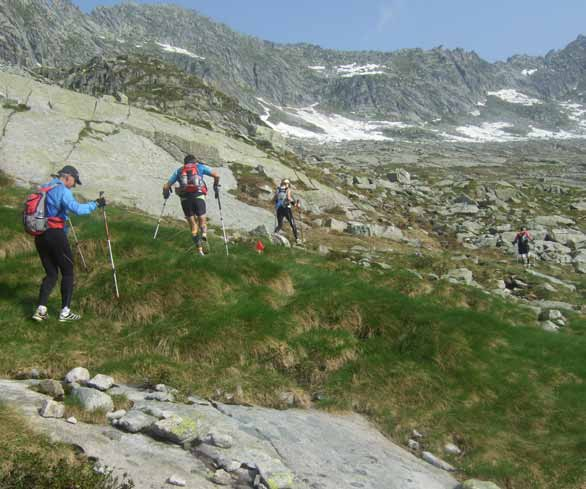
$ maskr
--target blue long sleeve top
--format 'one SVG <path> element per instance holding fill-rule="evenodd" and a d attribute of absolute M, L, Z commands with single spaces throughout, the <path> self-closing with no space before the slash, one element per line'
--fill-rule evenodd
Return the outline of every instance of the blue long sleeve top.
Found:
<path fill-rule="evenodd" d="M 71 190 L 64 185 L 60 179 L 55 178 L 42 187 L 48 187 L 55 186 L 47 195 L 46 201 L 48 217 L 58 217 L 66 221 L 68 211 L 78 215 L 86 215 L 91 213 L 97 209 L 97 202 L 79 203 L 75 198 Z"/>

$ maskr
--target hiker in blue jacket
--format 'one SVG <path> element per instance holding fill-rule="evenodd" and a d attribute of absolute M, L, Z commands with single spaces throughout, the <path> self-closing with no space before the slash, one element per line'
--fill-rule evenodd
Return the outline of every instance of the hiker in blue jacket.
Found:
<path fill-rule="evenodd" d="M 220 186 L 219 182 L 220 178 L 217 172 L 208 166 L 197 160 L 195 156 L 191 155 L 187 155 L 184 159 L 184 164 L 173 172 L 163 187 L 163 198 L 168 199 L 172 191 L 172 186 L 176 183 L 180 184 L 176 189 L 176 194 L 180 197 L 181 203 L 185 218 L 190 226 L 193 241 L 200 255 L 204 255 L 203 247 L 203 243 L 207 241 L 206 198 L 208 191 L 204 176 L 211 176 L 214 180 L 213 188 L 215 197 L 218 200 Z"/>
<path fill-rule="evenodd" d="M 38 306 L 32 318 L 38 322 L 48 319 L 47 305 L 49 297 L 58 280 L 58 271 L 62 274 L 61 287 L 62 300 L 59 321 L 64 322 L 78 320 L 82 317 L 72 312 L 70 307 L 74 286 L 74 274 L 73 257 L 67 237 L 66 223 L 68 211 L 78 215 L 86 215 L 106 205 L 104 197 L 84 204 L 77 202 L 70 189 L 81 183 L 77 169 L 67 164 L 57 173 L 51 181 L 40 187 L 47 189 L 46 200 L 46 208 L 48 219 L 48 229 L 41 234 L 35 237 L 35 246 L 46 274 L 42 282 L 39 293 Z"/>

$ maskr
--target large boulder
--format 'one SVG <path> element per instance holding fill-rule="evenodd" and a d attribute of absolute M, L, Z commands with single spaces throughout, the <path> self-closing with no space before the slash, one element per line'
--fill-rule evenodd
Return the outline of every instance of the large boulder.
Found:
<path fill-rule="evenodd" d="M 89 412 L 100 411 L 108 412 L 112 411 L 114 407 L 112 399 L 109 395 L 91 388 L 85 387 L 78 387 L 73 389 L 72 394 L 72 398 L 76 400 L 80 405 L 82 409 Z"/>
<path fill-rule="evenodd" d="M 334 231 L 343 232 L 346 230 L 347 224 L 334 218 L 327 218 L 324 223 L 324 227 L 325 227 Z"/>
<path fill-rule="evenodd" d="M 445 277 L 449 281 L 457 283 L 463 283 L 469 285 L 473 283 L 473 272 L 466 268 L 460 268 L 458 269 L 453 269 L 449 271 Z"/>
<path fill-rule="evenodd" d="M 131 433 L 136 433 L 146 429 L 157 422 L 157 418 L 154 417 L 137 410 L 132 410 L 115 422 L 116 427 Z"/>
<path fill-rule="evenodd" d="M 544 226 L 551 227 L 559 225 L 574 225 L 575 223 L 573 220 L 563 216 L 555 215 L 551 215 L 547 216 L 537 216 L 534 220 L 535 224 Z"/>

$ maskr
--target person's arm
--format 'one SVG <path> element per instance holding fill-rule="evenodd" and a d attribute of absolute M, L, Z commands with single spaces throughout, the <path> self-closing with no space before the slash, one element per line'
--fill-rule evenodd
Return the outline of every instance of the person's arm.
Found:
<path fill-rule="evenodd" d="M 168 189 L 174 184 L 178 181 L 179 177 L 179 169 L 176 169 L 171 175 L 168 180 L 164 185 L 164 188 Z"/>
<path fill-rule="evenodd" d="M 97 209 L 97 202 L 93 201 L 84 204 L 77 202 L 70 189 L 64 188 L 62 198 L 62 204 L 65 209 L 77 215 L 86 215 L 91 213 Z"/>
<path fill-rule="evenodd" d="M 516 244 L 519 238 L 519 234 L 517 233 L 515 236 L 515 237 L 512 243 L 515 244 Z"/>

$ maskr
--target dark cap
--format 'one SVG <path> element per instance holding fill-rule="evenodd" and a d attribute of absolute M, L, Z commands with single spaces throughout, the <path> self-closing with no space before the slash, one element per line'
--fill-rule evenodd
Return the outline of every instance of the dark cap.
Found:
<path fill-rule="evenodd" d="M 58 171 L 57 176 L 59 177 L 63 175 L 68 175 L 72 176 L 75 180 L 76 184 L 81 185 L 82 185 L 82 182 L 80 181 L 79 174 L 78 170 L 74 167 L 70 165 L 65 165 L 62 169 Z"/>
<path fill-rule="evenodd" d="M 189 154 L 185 156 L 184 160 L 184 164 L 196 163 L 197 161 L 196 157 L 193 155 Z"/>

